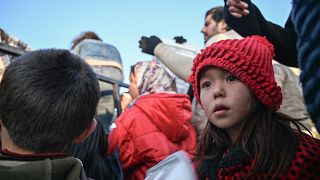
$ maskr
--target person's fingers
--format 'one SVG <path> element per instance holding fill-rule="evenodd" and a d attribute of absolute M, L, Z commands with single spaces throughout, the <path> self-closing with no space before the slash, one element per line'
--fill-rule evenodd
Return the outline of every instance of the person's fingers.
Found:
<path fill-rule="evenodd" d="M 244 9 L 243 11 L 243 15 L 247 15 L 251 12 L 247 9 Z"/>
<path fill-rule="evenodd" d="M 141 39 L 139 42 L 139 48 L 140 48 L 144 49 L 146 46 L 146 40 L 145 39 Z"/>
<path fill-rule="evenodd" d="M 142 44 L 139 45 L 139 48 L 144 49 L 146 48 L 146 45 L 142 43 Z"/>
<path fill-rule="evenodd" d="M 139 48 L 141 48 L 142 41 L 140 39 L 139 42 Z"/>
<path fill-rule="evenodd" d="M 242 18 L 240 17 L 245 16 L 249 14 L 250 13 L 248 9 L 248 4 L 245 2 L 241 0 L 227 0 L 226 4 L 227 4 L 229 10 L 232 15 L 237 18 Z"/>
<path fill-rule="evenodd" d="M 243 16 L 241 14 L 235 13 L 229 13 L 236 18 L 241 18 Z"/>
<path fill-rule="evenodd" d="M 236 17 L 238 18 L 244 16 L 248 15 L 249 14 L 249 10 L 245 9 L 245 10 L 237 8 L 233 7 L 235 6 L 230 6 L 228 9 L 230 13 L 231 14 Z"/>
<path fill-rule="evenodd" d="M 239 0 L 227 0 L 226 4 L 230 7 L 230 6 L 234 6 L 235 8 L 242 9 L 248 9 L 248 4 L 246 2 Z"/>
<path fill-rule="evenodd" d="M 140 44 L 147 38 L 145 36 L 141 36 L 140 41 L 139 39 L 139 44 Z"/>
<path fill-rule="evenodd" d="M 241 7 L 243 7 L 243 9 L 248 9 L 248 4 L 246 2 L 242 1 L 239 3 L 241 3 Z"/>
<path fill-rule="evenodd" d="M 235 13 L 243 15 L 243 11 L 240 9 L 233 6 L 230 6 L 228 9 L 230 13 Z"/>
<path fill-rule="evenodd" d="M 142 52 L 146 53 L 147 44 L 146 40 L 142 40 L 139 46 L 140 47 Z"/>

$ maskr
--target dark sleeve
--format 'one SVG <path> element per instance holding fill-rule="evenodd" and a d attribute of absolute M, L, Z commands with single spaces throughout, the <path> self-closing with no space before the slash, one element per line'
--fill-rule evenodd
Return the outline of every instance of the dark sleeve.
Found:
<path fill-rule="evenodd" d="M 297 52 L 296 47 L 297 35 L 291 22 L 291 18 L 289 17 L 286 24 L 285 28 L 273 23 L 266 20 L 263 16 L 258 8 L 249 0 L 244 0 L 248 3 L 250 14 L 241 18 L 236 18 L 231 15 L 228 9 L 227 5 L 225 5 L 224 12 L 224 17 L 228 25 L 242 36 L 244 37 L 253 35 L 257 35 L 264 36 L 274 45 L 275 51 L 275 60 L 285 65 L 293 67 L 298 67 Z"/>
<path fill-rule="evenodd" d="M 292 19 L 299 37 L 297 45 L 298 49 L 298 55 L 301 68 L 300 80 L 302 84 L 303 89 L 303 93 L 307 109 L 319 133 L 320 131 L 320 68 L 320 14 L 319 16 L 320 8 L 320 0 L 311 0 L 307 1 L 301 0 L 293 0 Z"/>

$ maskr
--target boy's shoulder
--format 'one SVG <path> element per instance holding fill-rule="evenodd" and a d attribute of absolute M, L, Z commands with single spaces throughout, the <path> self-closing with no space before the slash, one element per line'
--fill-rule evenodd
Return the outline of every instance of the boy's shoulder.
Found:
<path fill-rule="evenodd" d="M 75 179 L 87 179 L 83 167 L 82 163 L 80 160 L 73 157 L 68 157 L 61 153 L 50 155 L 39 155 L 41 156 L 33 155 L 23 156 L 18 154 L 2 151 L 0 154 L 0 179 L 60 179 L 64 179 L 68 178 Z"/>

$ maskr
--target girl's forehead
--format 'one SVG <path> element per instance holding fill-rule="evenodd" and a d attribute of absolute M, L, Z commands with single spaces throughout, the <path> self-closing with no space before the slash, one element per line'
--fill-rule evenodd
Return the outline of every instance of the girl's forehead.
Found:
<path fill-rule="evenodd" d="M 219 67 L 215 66 L 207 66 L 205 67 L 201 70 L 199 74 L 200 74 L 200 78 L 201 78 L 205 76 L 209 76 L 207 75 L 211 76 L 220 75 L 232 74 L 229 71 Z"/>

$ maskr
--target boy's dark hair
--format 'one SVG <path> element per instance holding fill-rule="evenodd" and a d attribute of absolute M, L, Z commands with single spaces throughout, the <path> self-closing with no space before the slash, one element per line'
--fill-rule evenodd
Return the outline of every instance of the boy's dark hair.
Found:
<path fill-rule="evenodd" d="M 0 84 L 0 118 L 7 130 L 10 137 L 14 144 L 21 148 L 32 151 L 35 153 L 60 152 L 76 137 L 80 135 L 85 129 L 89 127 L 94 117 L 96 111 L 96 107 L 100 96 L 98 81 L 96 76 L 92 69 L 79 57 L 71 53 L 67 50 L 49 49 L 33 51 L 18 57 L 15 62 L 11 63 L 6 70 Z"/>
<path fill-rule="evenodd" d="M 72 44 L 71 49 L 72 49 L 78 44 L 82 41 L 86 39 L 91 39 L 101 41 L 103 40 L 94 32 L 90 31 L 87 31 L 82 33 L 72 41 Z"/>

